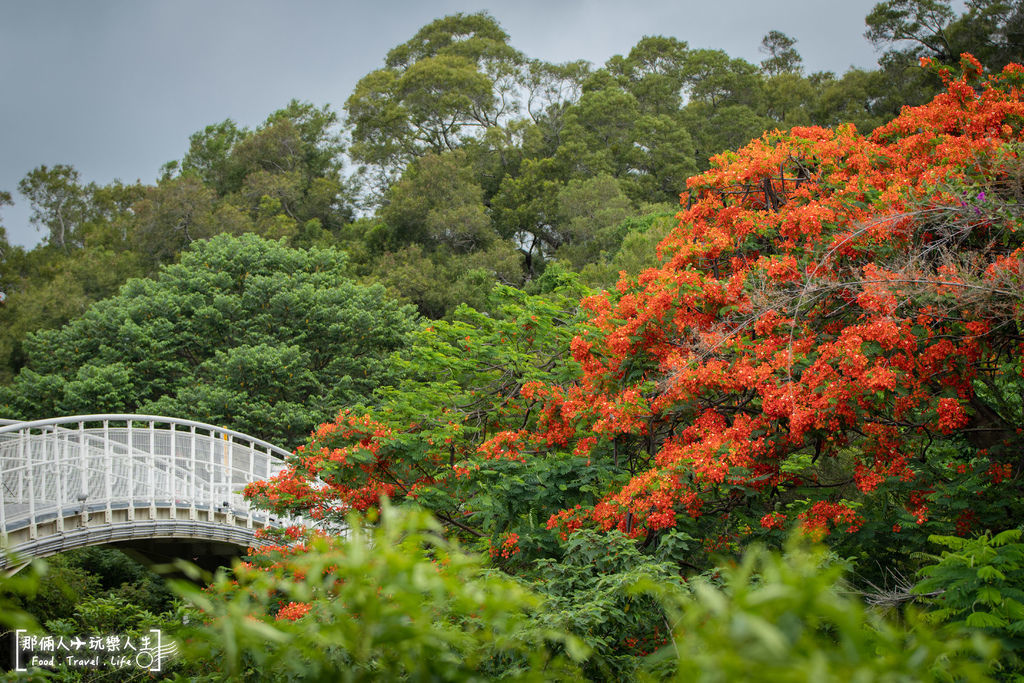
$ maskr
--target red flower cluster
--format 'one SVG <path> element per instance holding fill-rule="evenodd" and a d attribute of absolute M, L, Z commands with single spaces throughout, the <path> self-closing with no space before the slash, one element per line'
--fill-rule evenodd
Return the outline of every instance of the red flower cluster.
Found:
<path fill-rule="evenodd" d="M 499 546 L 490 548 L 490 553 L 491 557 L 498 557 L 508 560 L 520 552 L 519 541 L 520 539 L 518 533 L 511 532 L 504 535 L 504 538 Z"/>
<path fill-rule="evenodd" d="M 815 539 L 819 540 L 830 533 L 830 527 L 841 528 L 848 533 L 853 533 L 859 530 L 865 521 L 857 513 L 845 503 L 831 503 L 823 501 L 818 501 L 807 511 L 797 516 L 802 521 L 802 528 L 805 533 Z"/>
<path fill-rule="evenodd" d="M 285 620 L 294 621 L 304 616 L 310 611 L 311 605 L 307 603 L 294 602 L 290 602 L 281 608 L 277 613 L 276 620 Z"/>

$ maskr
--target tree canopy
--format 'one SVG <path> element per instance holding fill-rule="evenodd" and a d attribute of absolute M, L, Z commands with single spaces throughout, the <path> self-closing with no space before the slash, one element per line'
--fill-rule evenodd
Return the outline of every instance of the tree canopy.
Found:
<path fill-rule="evenodd" d="M 138 412 L 180 416 L 220 424 L 286 445 L 301 439 L 318 423 L 344 407 L 364 401 L 377 387 L 395 382 L 399 376 L 388 360 L 391 352 L 403 347 L 417 322 L 411 309 L 386 298 L 383 287 L 358 285 L 348 277 L 343 253 L 333 249 L 296 250 L 252 235 L 237 237 L 223 235 L 199 242 L 182 254 L 180 263 L 162 268 L 155 279 L 132 279 L 115 295 L 91 306 L 82 315 L 61 328 L 33 333 L 26 341 L 27 363 L 9 386 L 0 388 L 0 401 L 4 414 L 25 419 L 77 413 Z"/>

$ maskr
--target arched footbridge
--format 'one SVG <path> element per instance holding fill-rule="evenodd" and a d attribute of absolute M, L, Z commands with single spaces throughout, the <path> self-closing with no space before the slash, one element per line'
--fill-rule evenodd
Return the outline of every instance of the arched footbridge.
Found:
<path fill-rule="evenodd" d="M 256 530 L 295 523 L 252 508 L 240 494 L 246 483 L 269 478 L 284 468 L 288 451 L 248 435 L 200 422 L 152 415 L 111 414 L 74 416 L 25 422 L 0 421 L 0 568 L 15 569 L 12 557 L 20 562 L 90 545 L 143 543 L 156 544 L 190 543 L 201 549 L 203 543 L 246 547 L 253 544 Z"/>

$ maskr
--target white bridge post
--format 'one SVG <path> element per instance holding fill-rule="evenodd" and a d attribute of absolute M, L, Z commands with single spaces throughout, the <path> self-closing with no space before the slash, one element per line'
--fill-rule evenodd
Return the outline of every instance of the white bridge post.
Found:
<path fill-rule="evenodd" d="M 89 521 L 88 500 L 91 493 L 89 485 L 88 474 L 87 449 L 86 444 L 85 424 L 83 420 L 79 425 L 79 462 L 81 477 L 81 486 L 80 491 L 77 497 L 81 505 L 81 527 L 87 526 Z M 58 519 L 62 519 L 62 516 L 59 504 L 58 509 Z"/>
<path fill-rule="evenodd" d="M 30 538 L 34 540 L 37 536 L 35 501 L 35 485 L 36 477 L 29 475 L 29 520 Z M 28 470 L 28 457 L 31 457 L 31 447 L 29 456 L 22 458 L 26 470 Z M 28 440 L 27 438 L 21 442 L 21 450 L 24 451 L 24 446 Z M 32 430 L 28 430 L 29 435 Z"/>
<path fill-rule="evenodd" d="M 106 503 L 105 516 L 105 522 L 110 525 L 113 521 L 113 512 L 112 508 L 113 490 L 113 464 L 109 426 L 109 420 L 103 420 L 104 464 L 104 482 Z"/>

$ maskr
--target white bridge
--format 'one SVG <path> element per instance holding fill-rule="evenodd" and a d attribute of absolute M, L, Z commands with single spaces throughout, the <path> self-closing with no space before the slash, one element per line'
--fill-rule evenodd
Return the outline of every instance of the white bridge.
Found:
<path fill-rule="evenodd" d="M 158 540 L 222 543 L 245 547 L 253 544 L 256 530 L 281 526 L 292 522 L 252 508 L 240 494 L 246 484 L 273 476 L 286 466 L 284 460 L 290 453 L 267 442 L 234 431 L 194 421 L 147 415 L 112 414 L 76 416 L 25 422 L 0 421 L 0 568 L 41 557 L 84 546 Z"/>

